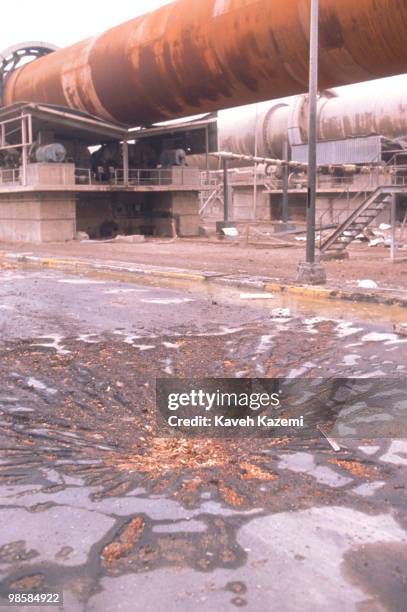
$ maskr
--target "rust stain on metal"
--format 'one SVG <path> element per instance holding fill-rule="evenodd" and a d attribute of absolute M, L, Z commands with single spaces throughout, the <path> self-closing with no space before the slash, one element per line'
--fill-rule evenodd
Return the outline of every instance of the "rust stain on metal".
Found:
<path fill-rule="evenodd" d="M 298 0 L 199 0 L 178 0 L 153 12 L 118 26 L 100 35 L 54 53 L 20 68 L 9 77 L 5 90 L 5 104 L 27 101 L 57 104 L 90 112 L 103 118 L 129 125 L 149 125 L 158 121 L 300 93 L 305 90 L 308 78 L 308 3 Z M 340 0 L 320 0 L 321 8 L 320 28 L 321 46 L 320 87 L 325 88 L 407 72 L 407 0 Z"/>

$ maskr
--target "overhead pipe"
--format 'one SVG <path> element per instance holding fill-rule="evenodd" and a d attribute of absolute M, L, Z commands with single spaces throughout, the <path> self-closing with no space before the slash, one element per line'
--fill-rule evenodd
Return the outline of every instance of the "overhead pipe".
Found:
<path fill-rule="evenodd" d="M 126 125 L 150 125 L 156 122 L 306 92 L 308 79 L 309 37 L 309 2 L 302 0 L 178 0 L 159 9 L 21 67 L 9 76 L 5 85 L 4 105 L 21 101 L 50 103 L 80 110 Z M 320 0 L 320 88 L 328 88 L 407 72 L 407 0 Z"/>
<path fill-rule="evenodd" d="M 339 95 L 333 90 L 326 90 L 321 93 L 318 103 L 317 124 L 319 141 L 330 140 L 338 140 L 375 135 L 381 135 L 391 139 L 407 140 L 407 75 L 404 86 L 401 82 L 382 84 L 378 81 L 376 90 L 362 91 L 358 88 L 350 89 L 345 93 Z M 308 140 L 308 100 L 305 94 L 288 101 L 271 101 L 268 105 L 260 104 L 260 111 L 256 111 L 256 105 L 220 112 L 217 121 L 218 128 L 219 148 L 253 156 L 255 135 L 257 133 L 258 148 L 263 156 L 284 157 L 284 144 L 288 142 L 290 146 L 306 144 Z M 386 96 L 383 95 L 383 87 L 386 87 Z"/>

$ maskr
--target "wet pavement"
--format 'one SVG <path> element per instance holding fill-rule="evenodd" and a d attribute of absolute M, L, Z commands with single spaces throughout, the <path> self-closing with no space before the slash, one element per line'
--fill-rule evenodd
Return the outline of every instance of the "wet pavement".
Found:
<path fill-rule="evenodd" d="M 154 386 L 156 377 L 364 377 L 405 378 L 407 363 L 406 340 L 393 332 L 393 323 L 405 320 L 404 311 L 374 306 L 339 305 L 325 306 L 279 298 L 264 300 L 248 299 L 237 290 L 129 283 L 104 276 L 74 276 L 53 270 L 13 268 L 0 270 L 0 526 L 0 591 L 17 588 L 63 591 L 66 611 L 231 610 L 241 607 L 262 612 L 307 610 L 405 611 L 407 598 L 407 441 L 402 439 L 346 439 L 336 454 L 322 435 L 306 441 L 293 439 L 171 440 L 154 437 Z"/>

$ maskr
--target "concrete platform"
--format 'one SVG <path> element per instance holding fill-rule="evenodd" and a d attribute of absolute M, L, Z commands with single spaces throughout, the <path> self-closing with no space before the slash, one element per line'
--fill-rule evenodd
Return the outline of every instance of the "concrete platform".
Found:
<path fill-rule="evenodd" d="M 172 183 L 157 185 L 75 184 L 75 166 L 71 164 L 27 164 L 26 185 L 14 184 L 0 184 L 0 240 L 11 242 L 62 242 L 73 240 L 77 231 L 85 231 L 93 238 L 107 237 L 116 233 L 130 234 L 137 233 L 151 235 L 172 236 L 175 228 L 178 236 L 185 237 L 198 236 L 200 223 L 199 212 L 199 185 L 172 184 Z"/>

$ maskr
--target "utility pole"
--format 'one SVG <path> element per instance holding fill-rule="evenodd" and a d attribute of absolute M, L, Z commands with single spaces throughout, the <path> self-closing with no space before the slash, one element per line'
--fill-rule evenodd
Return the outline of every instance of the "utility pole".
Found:
<path fill-rule="evenodd" d="M 228 159 L 224 157 L 223 162 L 223 172 L 224 194 L 224 227 L 226 227 L 230 220 L 230 201 L 229 178 L 229 166 Z"/>
<path fill-rule="evenodd" d="M 288 163 L 289 159 L 288 150 L 288 143 L 289 142 L 285 141 L 283 147 L 283 157 L 285 162 L 283 170 L 283 187 L 282 210 L 282 223 L 287 224 L 289 217 L 289 198 L 288 194 L 289 182 L 289 168 Z"/>
<path fill-rule="evenodd" d="M 316 217 L 317 173 L 317 120 L 318 86 L 319 36 L 319 0 L 310 0 L 311 4 L 310 35 L 310 55 L 309 78 L 309 114 L 308 159 L 308 181 L 307 204 L 307 233 L 306 262 L 299 263 L 297 281 L 310 284 L 322 284 L 326 282 L 326 274 L 324 269 L 320 264 L 315 262 L 315 239 Z"/>

